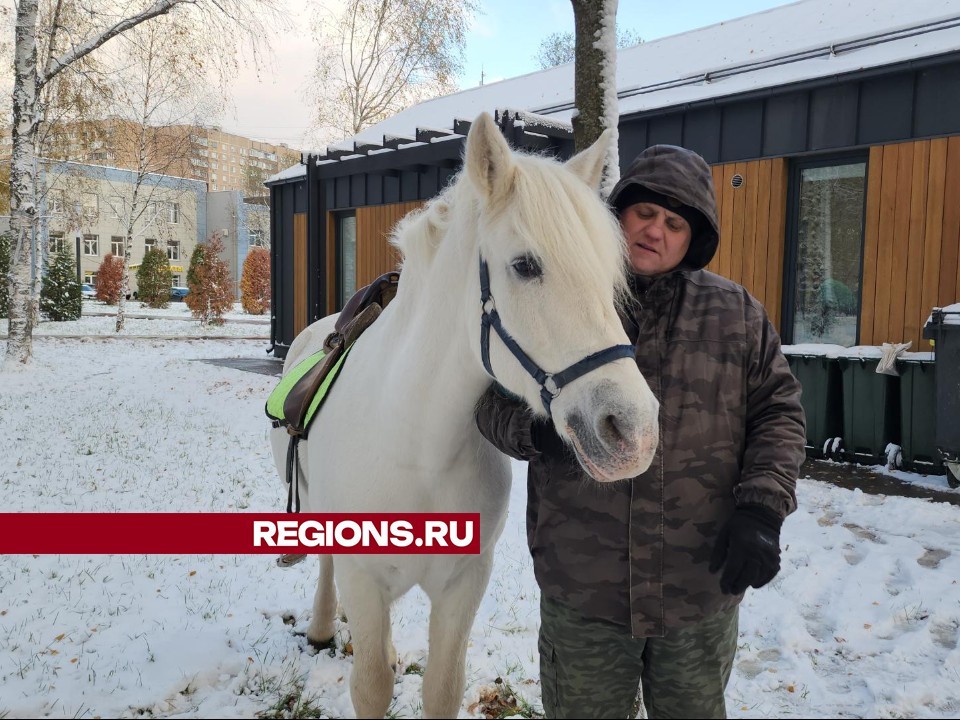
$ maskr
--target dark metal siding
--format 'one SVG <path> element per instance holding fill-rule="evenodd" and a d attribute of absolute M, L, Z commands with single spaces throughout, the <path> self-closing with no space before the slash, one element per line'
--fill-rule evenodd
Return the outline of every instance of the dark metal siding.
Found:
<path fill-rule="evenodd" d="M 620 165 L 623 169 L 642 149 L 658 143 L 680 144 L 697 151 L 710 163 L 739 161 L 866 148 L 872 145 L 960 134 L 960 54 L 954 53 L 883 68 L 873 68 L 844 76 L 819 79 L 722 98 L 716 98 L 675 108 L 623 116 L 620 127 Z"/>

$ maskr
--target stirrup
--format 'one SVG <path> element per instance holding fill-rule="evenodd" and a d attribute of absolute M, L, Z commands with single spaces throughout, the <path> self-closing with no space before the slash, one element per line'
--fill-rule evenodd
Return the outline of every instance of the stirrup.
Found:
<path fill-rule="evenodd" d="M 291 567 L 303 561 L 308 556 L 305 554 L 283 554 L 275 560 L 278 567 L 285 568 Z"/>

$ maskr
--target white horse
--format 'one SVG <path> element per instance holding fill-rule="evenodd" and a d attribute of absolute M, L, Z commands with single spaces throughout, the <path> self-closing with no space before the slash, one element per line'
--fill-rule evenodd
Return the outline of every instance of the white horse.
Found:
<path fill-rule="evenodd" d="M 423 682 L 423 710 L 426 717 L 456 717 L 463 700 L 468 635 L 491 572 L 494 546 L 504 526 L 511 476 L 509 461 L 483 439 L 474 425 L 474 405 L 492 381 L 487 365 L 506 389 L 525 399 L 536 414 L 550 416 L 559 434 L 573 445 L 584 468 L 599 482 L 635 477 L 649 466 L 656 448 L 658 404 L 638 370 L 615 307 L 625 286 L 623 245 L 619 228 L 597 193 L 609 135 L 564 165 L 543 158 L 512 153 L 488 113 L 475 120 L 467 138 L 464 171 L 443 194 L 400 223 L 393 239 L 405 258 L 397 295 L 374 324 L 358 340 L 299 451 L 305 512 L 475 512 L 481 517 L 480 555 L 340 555 L 336 561 L 336 583 L 349 623 L 354 652 L 351 692 L 357 717 L 383 717 L 391 701 L 396 659 L 391 640 L 390 605 L 417 584 L 430 597 L 429 656 Z M 334 636 L 336 605 L 332 556 L 320 556 L 320 577 L 307 637 L 314 645 L 327 642 Z M 311 325 L 292 342 L 284 371 L 320 348 L 336 317 L 328 317 Z M 494 303 L 501 322 L 529 362 L 556 372 L 576 365 L 578 371 L 534 378 L 500 336 L 484 335 L 482 316 L 493 317 Z M 280 428 L 270 436 L 278 469 L 284 478 L 288 435 Z M 599 353 L 602 357 L 584 366 L 576 361 Z M 492 294 L 481 306 L 481 284 Z"/>

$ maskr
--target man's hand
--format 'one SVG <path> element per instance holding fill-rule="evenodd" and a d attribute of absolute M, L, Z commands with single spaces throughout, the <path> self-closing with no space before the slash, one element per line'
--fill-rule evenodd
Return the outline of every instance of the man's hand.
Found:
<path fill-rule="evenodd" d="M 757 588 L 763 587 L 776 576 L 780 568 L 780 555 L 779 536 L 782 520 L 773 511 L 758 505 L 738 506 L 718 537 L 712 556 L 709 568 L 711 573 L 716 573 L 720 568 L 724 568 L 720 581 L 721 591 L 727 594 L 741 594 L 750 586 Z"/>

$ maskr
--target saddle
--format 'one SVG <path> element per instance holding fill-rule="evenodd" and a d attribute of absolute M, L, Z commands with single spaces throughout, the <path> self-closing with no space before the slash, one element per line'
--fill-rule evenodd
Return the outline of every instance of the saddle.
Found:
<path fill-rule="evenodd" d="M 299 512 L 298 443 L 307 437 L 310 425 L 322 405 L 350 350 L 361 334 L 373 323 L 396 294 L 400 272 L 390 272 L 382 275 L 369 285 L 362 288 L 353 295 L 341 312 L 336 322 L 334 331 L 325 338 L 322 349 L 299 363 L 284 377 L 268 398 L 265 410 L 274 427 L 285 427 L 290 437 L 287 456 L 286 479 L 288 486 L 287 512 Z"/>

